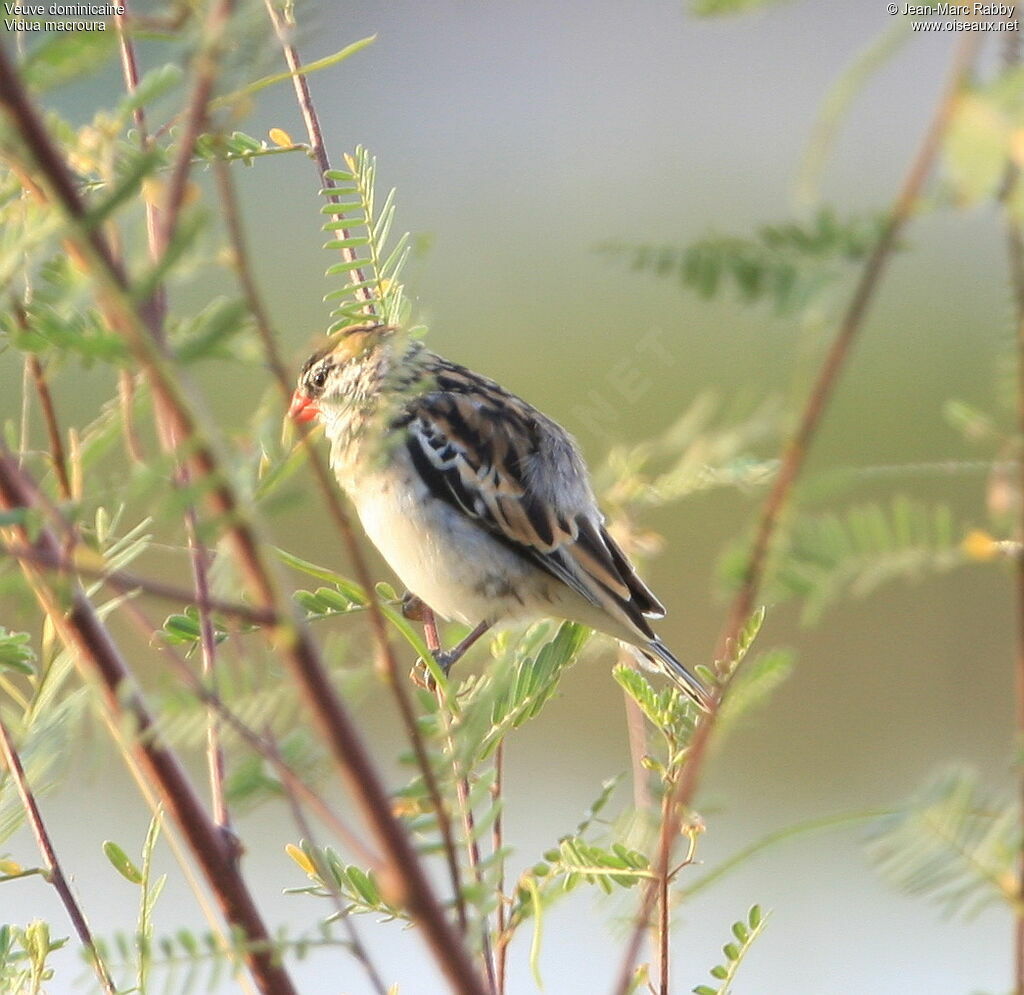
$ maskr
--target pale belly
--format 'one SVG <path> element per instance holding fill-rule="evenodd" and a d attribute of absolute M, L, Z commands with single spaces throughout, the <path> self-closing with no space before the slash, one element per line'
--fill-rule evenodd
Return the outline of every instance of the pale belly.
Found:
<path fill-rule="evenodd" d="M 443 501 L 433 497 L 413 469 L 400 458 L 389 469 L 363 476 L 349 489 L 365 532 L 409 591 L 421 598 L 440 616 L 469 624 L 531 618 L 547 614 L 561 614 L 552 602 L 559 597 L 561 585 L 483 532 L 473 521 Z"/>

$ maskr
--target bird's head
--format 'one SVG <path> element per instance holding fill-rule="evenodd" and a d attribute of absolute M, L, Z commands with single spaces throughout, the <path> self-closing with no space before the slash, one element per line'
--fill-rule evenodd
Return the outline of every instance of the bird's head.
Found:
<path fill-rule="evenodd" d="M 364 402 L 372 395 L 389 366 L 399 332 L 396 327 L 380 324 L 359 324 L 342 329 L 328 346 L 309 357 L 302 367 L 289 409 L 290 418 L 302 422 L 307 422 L 322 414 L 327 420 L 334 414 Z"/>

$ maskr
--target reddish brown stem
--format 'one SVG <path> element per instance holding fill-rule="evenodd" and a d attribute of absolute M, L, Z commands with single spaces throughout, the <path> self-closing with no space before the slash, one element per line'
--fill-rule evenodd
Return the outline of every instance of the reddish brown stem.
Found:
<path fill-rule="evenodd" d="M 142 592 L 183 605 L 195 604 L 195 591 L 179 587 L 126 572 L 90 566 L 84 558 L 76 560 L 66 553 L 53 554 L 46 549 L 14 543 L 0 543 L 0 554 L 56 571 L 71 571 L 80 576 L 101 581 L 121 594 Z M 277 613 L 261 609 L 239 602 L 231 602 L 209 595 L 201 605 L 210 610 L 252 625 L 276 625 L 281 621 Z"/>
<path fill-rule="evenodd" d="M 398 662 L 389 644 L 384 620 L 371 577 L 347 514 L 340 501 L 338 489 L 304 425 L 299 423 L 300 440 L 330 513 L 355 568 L 357 578 L 367 594 L 369 610 L 376 643 L 406 731 L 436 812 L 460 928 L 465 933 L 467 922 L 459 868 L 449 814 L 427 754 L 412 707 L 399 674 Z M 266 356 L 286 409 L 290 401 L 291 389 L 268 314 L 252 274 L 245 236 L 228 164 L 218 160 L 215 165 L 216 178 L 229 237 L 234 253 L 235 268 L 250 311 L 254 318 Z"/>
<path fill-rule="evenodd" d="M 28 821 L 44 861 L 49 881 L 53 886 L 66 910 L 80 941 L 85 948 L 101 986 L 110 995 L 116 995 L 116 989 L 112 978 L 98 951 L 86 918 L 68 883 L 37 804 L 29 785 L 17 751 L 8 729 L 0 719 L 0 753 L 17 790 Z"/>
<path fill-rule="evenodd" d="M 500 857 L 498 876 L 496 887 L 497 896 L 495 957 L 496 963 L 496 995 L 505 995 L 507 968 L 507 943 L 501 942 L 507 928 L 507 913 L 504 894 L 505 880 L 505 861 Z M 494 757 L 495 777 L 491 794 L 491 804 L 499 809 L 493 820 L 492 837 L 492 852 L 499 855 L 503 848 L 503 817 L 501 807 L 503 803 L 504 779 L 504 739 L 497 746 Z"/>
<path fill-rule="evenodd" d="M 51 392 L 41 363 L 35 354 L 30 354 L 28 358 L 30 372 L 39 398 L 49 441 L 51 459 L 57 478 L 60 495 L 64 501 L 71 501 L 72 491 L 67 465 L 67 460 L 62 438 L 59 428 Z"/>
<path fill-rule="evenodd" d="M 184 121 L 178 140 L 177 152 L 169 173 L 166 194 L 157 226 L 155 246 L 159 254 L 165 252 L 175 233 L 185 199 L 195 143 L 205 123 L 209 104 L 217 74 L 221 46 L 234 6 L 233 0 L 215 0 L 204 25 L 200 44 L 192 66 L 193 87 Z"/>
<path fill-rule="evenodd" d="M 234 862 L 233 854 L 200 802 L 174 754 L 165 748 L 144 702 L 121 655 L 81 588 L 73 581 L 64 604 L 55 589 L 27 565 L 23 566 L 39 601 L 87 680 L 99 680 L 108 708 L 118 725 L 135 730 L 133 749 L 136 759 L 160 794 L 215 893 L 226 920 L 242 932 L 246 940 L 245 958 L 255 981 L 264 995 L 292 995 L 295 991 L 289 977 L 273 953 L 273 941 Z M 38 491 L 4 446 L 0 448 L 0 507 L 10 510 L 39 507 Z M 60 543 L 46 526 L 39 530 L 35 543 L 55 559 L 60 555 Z M 30 544 L 25 530 L 19 529 L 21 542 Z"/>
<path fill-rule="evenodd" d="M 959 93 L 970 74 L 979 45 L 978 37 L 966 36 L 956 50 L 946 86 L 879 237 L 869 255 L 807 401 L 795 432 L 785 448 L 778 476 L 763 507 L 739 591 L 733 601 L 718 642 L 716 657 L 724 660 L 753 609 L 760 587 L 771 542 L 839 377 L 903 229 L 911 217 L 937 157 Z M 657 872 L 654 881 L 645 890 L 613 992 L 623 995 L 628 991 L 642 940 L 659 895 L 660 883 L 670 877 L 672 847 L 697 790 L 723 696 L 735 674 L 735 670 L 716 693 L 696 727 L 672 795 L 667 817 L 662 821 Z"/>
<path fill-rule="evenodd" d="M 735 597 L 717 645 L 716 659 L 725 659 L 727 644 L 736 637 L 753 611 L 773 538 L 781 516 L 786 507 L 851 348 L 863 326 L 865 315 L 904 228 L 909 221 L 937 157 L 954 108 L 955 99 L 974 61 L 978 46 L 977 36 L 967 36 L 956 52 L 953 69 L 931 122 L 904 179 L 901 189 L 889 212 L 880 235 L 866 261 L 849 303 L 805 405 L 797 429 L 785 448 L 779 470 L 768 498 L 764 503 L 740 588 Z"/>
<path fill-rule="evenodd" d="M 7 112 L 33 160 L 34 170 L 19 169 L 19 179 L 38 196 L 50 195 L 69 223 L 69 243 L 96 279 L 111 327 L 122 334 L 148 379 L 156 403 L 161 407 L 173 437 L 188 450 L 188 464 L 195 478 L 210 481 L 206 499 L 224 527 L 227 544 L 238 565 L 251 596 L 261 608 L 276 611 L 280 598 L 247 518 L 160 353 L 153 346 L 124 276 L 101 234 L 87 223 L 76 188 L 2 48 L 0 48 L 0 104 Z M 420 925 L 440 965 L 456 991 L 480 995 L 484 990 L 459 937 L 446 919 L 405 832 L 392 813 L 389 796 L 348 713 L 338 699 L 305 628 L 295 619 L 268 631 L 301 691 L 315 723 L 385 852 L 395 878 L 387 883 L 392 899 L 403 902 Z M 389 653 L 379 605 L 371 613 L 382 651 L 394 664 L 395 684 L 399 681 L 393 656 Z"/>
<path fill-rule="evenodd" d="M 1018 485 L 1020 494 L 1024 496 L 1024 233 L 1013 209 L 1005 202 L 1020 184 L 1020 169 L 1011 162 L 1002 193 L 1006 223 L 1010 283 L 1013 291 L 1016 313 L 1017 385 Z M 1014 674 L 1015 690 L 1015 728 L 1018 756 L 1024 742 L 1024 555 L 1018 553 L 1015 561 L 1017 640 Z M 1014 995 L 1024 995 L 1024 837 L 1017 854 L 1017 901 L 1014 916 L 1014 950 L 1013 955 Z M 1013 68 L 1020 63 L 1020 34 L 1014 31 L 1007 40 L 1005 60 L 1008 67 Z M 1020 808 L 1024 814 L 1024 767 L 1019 772 Z M 1017 525 L 1019 539 L 1024 539 L 1024 503 L 1022 503 L 1021 518 Z"/>
<path fill-rule="evenodd" d="M 292 76 L 297 101 L 305 123 L 311 152 L 320 174 L 321 182 L 324 188 L 331 188 L 337 185 L 326 175 L 332 168 L 323 139 L 322 129 L 305 74 L 301 74 L 302 63 L 297 51 L 290 38 L 290 27 L 274 5 L 274 0 L 265 0 L 266 8 Z M 350 265 L 349 277 L 352 284 L 361 284 L 366 280 L 353 248 L 347 247 L 341 250 L 342 259 Z M 356 298 L 364 301 L 366 313 L 372 316 L 376 311 L 369 288 L 363 288 L 355 292 Z M 351 233 L 346 228 L 336 232 L 339 239 L 349 238 Z M 340 204 L 340 197 L 329 196 L 331 203 Z"/>

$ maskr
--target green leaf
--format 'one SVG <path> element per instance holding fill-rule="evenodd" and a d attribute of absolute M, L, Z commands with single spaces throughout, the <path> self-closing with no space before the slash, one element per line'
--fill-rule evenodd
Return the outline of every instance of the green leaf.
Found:
<path fill-rule="evenodd" d="M 674 761 L 688 742 L 693 732 L 698 712 L 690 697 L 679 690 L 674 684 L 660 691 L 656 691 L 647 678 L 632 666 L 620 663 L 613 668 L 613 676 L 637 705 L 651 724 L 664 738 L 670 754 L 670 763 Z"/>
<path fill-rule="evenodd" d="M 770 696 L 791 674 L 795 664 L 795 655 L 791 650 L 774 648 L 755 657 L 738 673 L 730 684 L 728 693 L 722 703 L 720 718 L 723 726 L 734 728 L 738 720 L 752 709 L 764 703 Z"/>
<path fill-rule="evenodd" d="M 738 942 L 728 942 L 722 948 L 727 963 L 714 965 L 709 972 L 712 977 L 723 983 L 719 986 L 697 985 L 691 990 L 697 995 L 729 995 L 737 970 L 753 943 L 763 930 L 765 919 L 759 906 L 755 905 L 748 912 L 745 922 L 739 921 L 732 924 L 731 931 Z"/>
<path fill-rule="evenodd" d="M 87 230 L 95 229 L 113 216 L 119 208 L 135 200 L 145 179 L 156 171 L 163 161 L 163 155 L 155 149 L 143 152 L 136 152 L 124 159 L 116 187 L 103 198 L 91 204 L 83 220 L 83 224 Z"/>
<path fill-rule="evenodd" d="M 380 211 L 375 209 L 375 159 L 363 148 L 359 146 L 349 159 L 351 170 L 330 170 L 325 178 L 343 185 L 343 189 L 326 186 L 321 192 L 333 202 L 324 208 L 324 213 L 338 219 L 323 226 L 328 232 L 344 230 L 344 237 L 329 240 L 324 247 L 329 250 L 362 250 L 359 259 L 334 264 L 327 269 L 327 276 L 342 274 L 349 279 L 340 292 L 330 292 L 327 298 L 340 301 L 332 316 L 335 320 L 328 329 L 328 335 L 348 324 L 374 315 L 386 324 L 403 326 L 408 314 L 403 289 L 397 278 L 407 254 L 408 240 L 404 234 L 393 249 L 386 248 L 395 213 L 395 191 L 389 192 Z M 338 196 L 349 198 L 342 203 L 333 203 Z"/>
<path fill-rule="evenodd" d="M 152 104 L 166 93 L 180 85 L 185 75 L 182 67 L 174 63 L 166 63 L 147 72 L 140 80 L 133 93 L 128 94 L 119 104 L 116 113 L 117 119 L 126 120 L 135 110 Z"/>
<path fill-rule="evenodd" d="M 93 72 L 98 70 L 108 62 L 117 45 L 117 35 L 114 30 L 102 31 L 83 31 L 44 33 L 42 43 L 31 48 L 20 70 L 24 83 L 36 92 L 60 86 L 70 81 L 80 81 Z"/>
<path fill-rule="evenodd" d="M 13 633 L 0 625 L 0 670 L 8 670 L 28 676 L 32 676 L 35 672 L 35 653 L 30 644 L 30 636 L 26 633 Z"/>
<path fill-rule="evenodd" d="M 248 309 L 245 301 L 220 298 L 212 301 L 182 327 L 175 337 L 175 350 L 178 358 L 183 364 L 209 358 L 233 358 L 233 354 L 225 348 L 230 339 L 247 327 Z"/>
<path fill-rule="evenodd" d="M 507 681 L 490 703 L 490 725 L 480 746 L 479 759 L 486 759 L 497 747 L 507 733 L 537 715 L 554 694 L 563 669 L 576 657 L 591 632 L 586 627 L 563 621 L 553 639 L 543 645 L 535 656 L 521 656 L 515 663 Z"/>
<path fill-rule="evenodd" d="M 103 851 L 111 865 L 128 881 L 137 885 L 143 884 L 144 879 L 142 873 L 131 860 L 120 846 L 114 842 L 108 840 L 103 843 Z"/>
<path fill-rule="evenodd" d="M 272 547 L 282 562 L 296 570 L 313 577 L 334 584 L 339 591 L 353 603 L 363 605 L 368 603 L 365 594 L 359 586 L 339 573 L 305 560 L 278 547 Z"/>
<path fill-rule="evenodd" d="M 212 108 L 228 105 L 278 83 L 291 80 L 296 76 L 305 76 L 336 65 L 375 42 L 377 36 L 375 34 L 352 43 L 332 54 L 306 64 L 298 69 L 294 76 L 292 72 L 280 72 L 263 77 L 234 92 L 218 98 L 210 103 Z M 329 177 L 338 171 L 333 170 L 328 173 Z"/>

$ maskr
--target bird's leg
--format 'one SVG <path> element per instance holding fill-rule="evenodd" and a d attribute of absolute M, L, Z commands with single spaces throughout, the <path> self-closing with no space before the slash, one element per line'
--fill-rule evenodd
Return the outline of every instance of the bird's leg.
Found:
<path fill-rule="evenodd" d="M 402 596 L 400 609 L 402 616 L 410 620 L 421 622 L 423 626 L 425 639 L 429 651 L 436 659 L 441 650 L 440 640 L 435 616 L 431 608 L 421 599 L 407 590 Z M 424 673 L 425 667 L 423 659 L 418 659 L 410 673 L 410 678 L 415 684 L 428 690 L 433 690 L 434 681 L 428 672 Z"/>
<path fill-rule="evenodd" d="M 484 621 L 480 623 L 465 637 L 457 644 L 448 651 L 433 651 L 435 659 L 443 671 L 447 675 L 454 663 L 458 661 L 474 643 L 480 639 L 491 627 L 492 623 Z"/>
<path fill-rule="evenodd" d="M 401 612 L 406 619 L 422 622 L 427 647 L 443 672 L 447 675 L 454 663 L 462 657 L 469 648 L 491 628 L 491 622 L 481 622 L 462 640 L 448 651 L 442 650 L 435 614 L 431 608 L 421 599 L 409 591 L 402 596 Z"/>
<path fill-rule="evenodd" d="M 425 638 L 428 648 L 435 656 L 440 651 L 441 647 L 434 611 L 419 597 L 407 591 L 402 597 L 401 604 L 401 612 L 404 617 L 413 621 L 420 621 L 423 625 Z"/>

